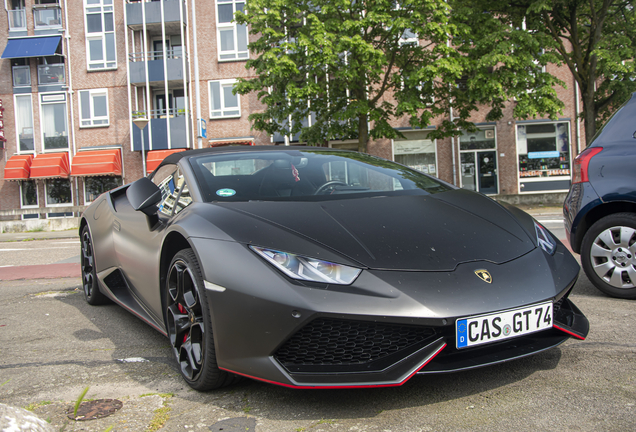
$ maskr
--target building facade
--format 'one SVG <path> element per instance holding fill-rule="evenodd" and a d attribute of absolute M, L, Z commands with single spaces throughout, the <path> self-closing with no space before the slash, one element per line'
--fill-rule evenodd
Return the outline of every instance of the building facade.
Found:
<path fill-rule="evenodd" d="M 166 0 L 160 1 L 102 0 L 5 0 L 6 14 L 0 14 L 0 48 L 4 47 L 0 64 L 0 140 L 0 220 L 71 218 L 107 189 L 136 180 L 153 169 L 167 154 L 184 149 L 226 145 L 276 145 L 299 144 L 296 136 L 268 135 L 251 129 L 248 115 L 263 109 L 255 95 L 242 96 L 231 93 L 238 77 L 250 77 L 245 65 L 250 55 L 247 46 L 251 38 L 246 27 L 233 22 L 233 13 L 244 8 L 244 0 Z M 515 120 L 510 105 L 501 121 L 486 122 L 481 111 L 472 119 L 480 131 L 442 140 L 428 139 L 429 130 L 412 130 L 405 119 L 395 119 L 394 125 L 406 138 L 374 140 L 368 147 L 370 153 L 400 162 L 459 186 L 494 196 L 533 196 L 566 192 L 570 186 L 572 160 L 585 145 L 582 130 L 576 119 L 578 106 L 572 78 L 567 69 L 548 65 L 549 71 L 563 80 L 568 87 L 556 89 L 566 108 L 561 120 Z M 357 142 L 329 142 L 330 147 L 356 150 Z"/>

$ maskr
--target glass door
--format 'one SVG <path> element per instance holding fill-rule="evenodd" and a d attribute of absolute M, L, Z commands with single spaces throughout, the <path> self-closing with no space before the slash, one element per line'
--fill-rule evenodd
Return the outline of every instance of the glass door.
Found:
<path fill-rule="evenodd" d="M 497 177 L 496 154 L 495 151 L 477 151 L 479 174 L 479 192 L 486 194 L 498 194 Z"/>

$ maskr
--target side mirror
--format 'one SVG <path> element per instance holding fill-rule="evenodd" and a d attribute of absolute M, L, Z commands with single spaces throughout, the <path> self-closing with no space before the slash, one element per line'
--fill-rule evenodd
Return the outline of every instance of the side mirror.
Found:
<path fill-rule="evenodd" d="M 149 216 L 155 215 L 158 210 L 157 205 L 161 200 L 162 196 L 161 189 L 146 177 L 142 177 L 142 178 L 132 183 L 128 188 L 126 192 L 127 197 L 135 211 L 140 211 Z"/>

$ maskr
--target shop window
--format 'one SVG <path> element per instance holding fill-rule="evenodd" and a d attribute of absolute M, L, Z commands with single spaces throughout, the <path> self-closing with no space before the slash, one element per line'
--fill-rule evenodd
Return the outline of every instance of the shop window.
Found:
<path fill-rule="evenodd" d="M 210 118 L 233 118 L 240 117 L 240 104 L 239 95 L 234 95 L 233 90 L 236 80 L 231 80 L 209 81 L 210 95 Z"/>
<path fill-rule="evenodd" d="M 35 181 L 31 180 L 29 181 L 21 181 L 20 185 L 21 209 L 38 208 L 39 206 L 38 200 L 37 185 Z M 23 214 L 21 219 L 39 219 L 39 214 Z"/>
<path fill-rule="evenodd" d="M 235 60 L 248 59 L 248 30 L 246 25 L 234 23 L 234 13 L 243 10 L 245 3 L 244 1 L 228 0 L 216 0 L 217 6 L 217 35 L 219 54 L 219 60 Z"/>
<path fill-rule="evenodd" d="M 122 185 L 122 181 L 121 177 L 103 176 L 99 176 L 95 177 L 86 177 L 84 180 L 84 200 L 85 204 L 95 201 L 100 195 L 110 190 Z"/>
<path fill-rule="evenodd" d="M 41 124 L 44 147 L 45 151 L 49 150 L 68 149 L 69 145 L 68 140 L 67 112 L 66 97 L 64 93 L 58 94 L 41 94 Z"/>
<path fill-rule="evenodd" d="M 407 166 L 411 168 L 430 175 L 437 176 L 437 163 L 436 146 L 435 141 L 428 139 L 426 132 L 403 132 L 407 139 L 398 139 L 394 140 L 394 160 L 399 163 Z"/>
<path fill-rule="evenodd" d="M 80 107 L 80 127 L 88 127 L 109 126 L 108 97 L 107 89 L 96 89 L 94 90 L 85 90 L 79 91 Z"/>
<path fill-rule="evenodd" d="M 45 181 L 46 205 L 48 207 L 67 207 L 72 206 L 73 202 L 71 183 L 68 179 L 50 179 Z M 47 214 L 47 218 L 68 217 L 73 217 L 73 212 L 56 212 Z"/>
<path fill-rule="evenodd" d="M 529 178 L 549 180 L 550 178 L 570 176 L 570 152 L 569 123 L 565 122 L 557 123 L 527 124 L 517 126 L 517 151 L 519 159 L 519 174 L 521 178 Z"/>
<path fill-rule="evenodd" d="M 33 121 L 33 116 L 32 97 L 30 93 L 25 95 L 15 95 L 15 109 L 16 133 L 18 141 L 18 153 L 34 153 Z"/>
<path fill-rule="evenodd" d="M 86 44 L 88 70 L 117 68 L 116 51 L 116 45 L 113 10 L 113 0 L 85 0 L 84 6 L 85 12 Z"/>

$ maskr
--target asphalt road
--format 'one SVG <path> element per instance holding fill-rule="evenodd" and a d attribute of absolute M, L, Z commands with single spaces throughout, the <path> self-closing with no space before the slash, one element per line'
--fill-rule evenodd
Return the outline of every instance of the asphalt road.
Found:
<path fill-rule="evenodd" d="M 39 417 L 49 420 L 57 431 L 103 431 L 112 425 L 114 431 L 143 431 L 149 426 L 165 423 L 162 431 L 198 430 L 257 432 L 346 431 L 409 432 L 414 431 L 626 431 L 636 430 L 636 302 L 606 297 L 596 290 L 582 273 L 571 297 L 591 321 L 591 331 L 586 341 L 570 340 L 556 349 L 521 360 L 468 372 L 434 376 L 416 376 L 402 387 L 359 390 L 293 390 L 248 380 L 226 389 L 207 393 L 192 392 L 181 379 L 166 338 L 118 306 L 90 307 L 79 290 L 79 279 L 0 281 L 0 403 L 31 408 Z M 114 398 L 123 401 L 123 408 L 112 416 L 80 423 L 68 419 L 66 411 L 87 385 L 89 399 Z M 48 254 L 49 261 L 57 262 L 76 258 L 78 246 L 65 241 L 48 241 L 60 248 Z M 32 263 L 46 258 L 38 247 L 43 241 L 33 242 L 32 251 L 0 251 L 2 260 L 24 252 Z M 12 243 L 1 243 L 0 248 L 6 249 Z"/>

